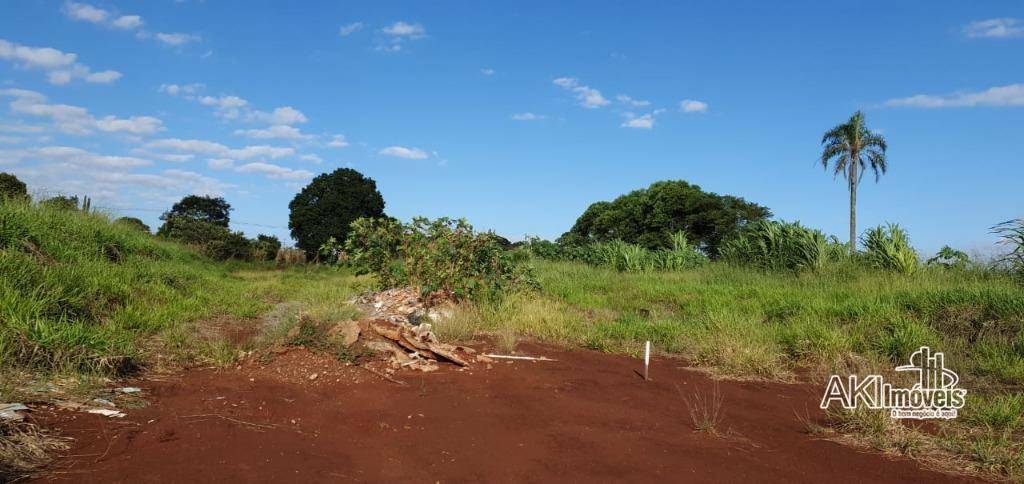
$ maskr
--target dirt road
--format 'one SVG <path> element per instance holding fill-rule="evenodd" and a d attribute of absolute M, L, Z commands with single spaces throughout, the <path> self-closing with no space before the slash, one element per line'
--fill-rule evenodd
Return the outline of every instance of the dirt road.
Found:
<path fill-rule="evenodd" d="M 225 370 L 203 369 L 162 381 L 138 381 L 151 405 L 130 411 L 124 420 L 64 412 L 36 415 L 76 441 L 68 456 L 44 479 L 83 482 L 510 482 L 824 482 L 960 482 L 966 479 L 926 470 L 912 461 L 859 450 L 808 435 L 797 414 L 815 414 L 820 389 L 804 385 L 720 382 L 722 418 L 715 435 L 695 431 L 684 397 L 713 395 L 715 384 L 699 372 L 682 368 L 676 360 L 655 359 L 650 383 L 637 377 L 637 360 L 587 351 L 528 345 L 520 352 L 547 355 L 558 362 L 494 363 L 493 368 L 398 375 L 406 386 L 385 381 L 361 369 L 343 366 L 301 350 L 280 356 L 267 366 L 253 364 Z"/>

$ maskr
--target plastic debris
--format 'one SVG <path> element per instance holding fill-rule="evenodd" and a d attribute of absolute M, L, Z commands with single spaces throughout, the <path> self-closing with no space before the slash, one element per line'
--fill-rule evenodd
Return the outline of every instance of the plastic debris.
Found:
<path fill-rule="evenodd" d="M 104 416 L 114 418 L 122 418 L 126 416 L 126 414 L 118 411 L 117 410 L 96 408 L 85 409 L 86 413 L 103 415 Z"/>
<path fill-rule="evenodd" d="M 23 404 L 19 403 L 0 403 L 0 420 L 19 421 L 23 420 L 25 416 L 18 412 L 29 411 L 29 408 Z"/>
<path fill-rule="evenodd" d="M 120 388 L 117 388 L 113 390 L 116 392 L 128 394 L 134 393 L 138 393 L 142 391 L 142 389 L 137 387 L 124 387 Z"/>

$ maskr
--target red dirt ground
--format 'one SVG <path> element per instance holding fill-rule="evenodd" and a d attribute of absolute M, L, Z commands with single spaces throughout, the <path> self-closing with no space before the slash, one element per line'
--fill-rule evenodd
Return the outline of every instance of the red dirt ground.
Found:
<path fill-rule="evenodd" d="M 491 370 L 478 363 L 472 370 L 398 374 L 408 385 L 396 385 L 357 367 L 346 367 L 300 349 L 280 356 L 265 366 L 251 363 L 233 369 L 198 369 L 165 381 L 141 380 L 149 407 L 127 410 L 127 418 L 117 419 L 64 411 L 35 413 L 35 418 L 76 439 L 72 449 L 43 480 L 86 482 L 339 482 L 543 482 L 560 481 L 639 482 L 906 482 L 910 481 L 963 482 L 970 479 L 922 469 L 916 462 L 852 448 L 808 435 L 798 415 L 821 416 L 816 407 L 822 389 L 807 385 L 719 382 L 723 417 L 717 428 L 721 436 L 695 431 L 684 399 L 697 392 L 710 397 L 716 384 L 701 372 L 683 368 L 678 360 L 654 359 L 650 383 L 637 377 L 638 360 L 588 351 L 523 344 L 521 353 L 547 355 L 558 362 L 493 363 Z"/>

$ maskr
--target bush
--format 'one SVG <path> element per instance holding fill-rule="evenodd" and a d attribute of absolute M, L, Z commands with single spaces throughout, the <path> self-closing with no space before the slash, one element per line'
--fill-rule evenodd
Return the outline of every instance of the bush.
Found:
<path fill-rule="evenodd" d="M 141 220 L 137 218 L 131 217 L 122 217 L 115 220 L 115 223 L 121 225 L 140 231 L 147 233 L 151 233 L 150 227 Z"/>
<path fill-rule="evenodd" d="M 79 201 L 77 196 L 57 196 L 41 201 L 41 205 L 51 208 L 63 210 L 77 210 L 78 208 Z"/>
<path fill-rule="evenodd" d="M 1024 278 L 1024 219 L 1014 219 L 998 224 L 992 228 L 992 232 L 1000 237 L 999 243 L 1006 246 L 1010 249 L 1006 254 L 999 258 L 998 263 L 1002 264 L 1013 273 L 1019 277 Z"/>
<path fill-rule="evenodd" d="M 344 245 L 350 262 L 359 272 L 375 274 L 381 287 L 416 286 L 426 293 L 438 291 L 449 293 L 458 298 L 495 298 L 507 291 L 536 284 L 520 253 L 505 251 L 493 233 L 478 233 L 464 220 L 441 218 L 432 221 L 419 217 L 406 224 L 387 218 L 374 219 L 362 218 L 352 223 L 350 236 Z"/>
<path fill-rule="evenodd" d="M 919 262 L 918 254 L 910 245 L 908 235 L 902 228 L 895 224 L 888 224 L 884 226 L 880 226 L 868 229 L 862 237 L 862 242 L 865 247 L 865 256 L 870 265 L 876 268 L 895 271 L 906 274 L 913 273 L 918 268 Z"/>
<path fill-rule="evenodd" d="M 737 235 L 722 244 L 719 254 L 721 260 L 734 264 L 758 267 L 769 270 L 818 270 L 842 259 L 844 252 L 843 245 L 834 237 L 829 237 L 820 231 L 801 226 L 798 222 L 789 223 L 782 221 L 760 221 L 748 226 Z"/>
<path fill-rule="evenodd" d="M 227 228 L 220 225 L 186 216 L 173 216 L 166 219 L 164 224 L 158 229 L 157 235 L 162 237 L 198 247 L 205 255 L 218 260 L 236 259 L 245 260 L 251 259 L 253 255 L 253 245 L 241 232 L 232 232 Z"/>
<path fill-rule="evenodd" d="M 27 187 L 25 183 L 24 183 L 14 175 L 6 172 L 0 172 L 0 201 L 7 199 L 28 199 Z"/>
<path fill-rule="evenodd" d="M 342 168 L 328 174 L 322 174 L 313 179 L 290 203 L 289 227 L 298 247 L 304 250 L 310 258 L 314 258 L 322 245 L 331 237 L 340 242 L 344 242 L 348 236 L 351 223 L 362 217 L 374 218 L 383 217 L 384 201 L 376 186 L 375 181 L 352 169 Z"/>
<path fill-rule="evenodd" d="M 260 234 L 252 244 L 252 259 L 258 261 L 265 261 L 274 260 L 282 246 L 280 240 L 275 236 L 271 236 Z"/>
<path fill-rule="evenodd" d="M 948 246 L 944 246 L 939 250 L 937 254 L 926 262 L 927 265 L 932 266 L 937 265 L 946 268 L 952 268 L 961 269 L 966 267 L 969 261 L 968 255 L 962 251 L 954 249 Z"/>

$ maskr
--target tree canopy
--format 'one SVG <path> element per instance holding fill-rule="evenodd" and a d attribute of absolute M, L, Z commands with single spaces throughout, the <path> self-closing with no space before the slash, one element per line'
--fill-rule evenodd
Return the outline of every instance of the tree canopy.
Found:
<path fill-rule="evenodd" d="M 174 217 L 186 217 L 194 220 L 206 222 L 223 227 L 229 227 L 231 206 L 224 198 L 207 196 L 189 195 L 173 205 L 171 209 L 159 218 L 165 222 Z"/>
<path fill-rule="evenodd" d="M 384 216 L 384 201 L 373 180 L 352 169 L 340 168 L 331 173 L 319 175 L 296 196 L 289 205 L 290 210 L 289 227 L 298 247 L 304 250 L 311 257 L 315 256 L 320 246 L 332 237 L 340 243 L 346 239 L 350 231 L 350 224 L 357 219 L 364 217 L 375 218 Z"/>
<path fill-rule="evenodd" d="M 650 249 L 666 249 L 672 247 L 672 234 L 683 231 L 687 238 L 711 256 L 716 256 L 721 241 L 747 224 L 770 217 L 771 213 L 768 208 L 731 195 L 720 195 L 704 191 L 698 186 L 682 180 L 656 181 L 650 187 L 633 191 L 610 202 L 600 201 L 593 204 L 580 216 L 572 228 L 558 239 L 560 243 L 569 245 L 616 240 L 637 244 Z"/>
<path fill-rule="evenodd" d="M 122 217 L 115 220 L 115 223 L 123 225 L 143 232 L 150 233 L 151 231 L 150 227 L 146 224 L 140 219 L 133 217 Z"/>
<path fill-rule="evenodd" d="M 0 200 L 7 198 L 12 199 L 23 199 L 28 197 L 26 184 L 11 173 L 0 172 Z"/>

